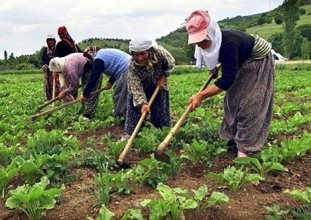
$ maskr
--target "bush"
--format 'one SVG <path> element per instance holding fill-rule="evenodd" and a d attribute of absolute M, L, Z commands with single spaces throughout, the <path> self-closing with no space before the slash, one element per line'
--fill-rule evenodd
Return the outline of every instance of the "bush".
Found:
<path fill-rule="evenodd" d="M 18 70 L 26 70 L 35 69 L 35 66 L 33 64 L 29 63 L 20 63 L 22 64 L 18 64 L 16 68 Z"/>
<path fill-rule="evenodd" d="M 281 14 L 277 14 L 276 16 L 275 14 L 274 20 L 277 25 L 279 25 L 283 23 L 283 18 Z"/>

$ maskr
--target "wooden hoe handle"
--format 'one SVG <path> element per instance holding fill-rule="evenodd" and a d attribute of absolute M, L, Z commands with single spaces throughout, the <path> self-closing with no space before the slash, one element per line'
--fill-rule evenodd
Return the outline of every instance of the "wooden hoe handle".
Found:
<path fill-rule="evenodd" d="M 118 159 L 118 162 L 120 165 L 123 164 L 124 159 L 132 145 L 133 141 L 137 134 L 140 129 L 141 126 L 144 120 L 147 115 L 147 113 L 145 112 L 143 112 L 136 126 L 127 143 L 123 150 Z M 160 88 L 161 87 L 157 86 L 150 99 L 148 104 L 150 108 L 152 104 L 160 89 Z"/>
<path fill-rule="evenodd" d="M 157 153 L 160 154 L 161 154 L 167 149 L 170 142 L 170 141 L 180 127 L 181 127 L 188 115 L 191 111 L 191 105 L 190 103 L 182 115 L 171 130 L 166 137 L 157 148 Z M 208 79 L 205 83 L 200 89 L 199 92 L 200 92 L 207 88 L 207 87 L 210 83 L 214 77 L 214 74 L 211 74 Z M 219 69 L 220 65 L 216 65 L 218 66 L 215 68 Z"/>

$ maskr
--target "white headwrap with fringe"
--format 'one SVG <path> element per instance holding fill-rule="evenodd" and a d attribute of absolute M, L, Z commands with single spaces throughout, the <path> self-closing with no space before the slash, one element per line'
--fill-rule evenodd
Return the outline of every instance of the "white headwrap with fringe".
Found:
<path fill-rule="evenodd" d="M 130 53 L 135 52 L 139 52 L 147 50 L 153 47 L 153 48 L 157 49 L 158 45 L 156 41 L 154 40 L 147 39 L 141 38 L 137 38 L 139 39 L 134 39 L 129 42 L 129 51 Z"/>

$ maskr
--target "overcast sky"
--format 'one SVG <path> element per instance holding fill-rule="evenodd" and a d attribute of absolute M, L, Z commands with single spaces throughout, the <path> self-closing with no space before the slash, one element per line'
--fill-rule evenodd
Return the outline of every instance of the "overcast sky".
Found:
<path fill-rule="evenodd" d="M 20 55 L 33 54 L 42 47 L 46 45 L 45 40 L 47 34 L 53 34 L 58 41 L 57 28 L 60 26 L 65 25 L 73 39 L 78 43 L 84 39 L 93 38 L 110 38 L 129 39 L 143 36 L 155 39 L 164 36 L 180 27 L 184 20 L 193 10 L 200 9 L 208 10 L 217 21 L 229 17 L 249 15 L 266 12 L 275 8 L 282 4 L 283 0 L 187 0 L 77 0 L 0 0 L 0 59 L 3 59 L 5 49 L 9 54 L 13 53 L 15 57 Z"/>

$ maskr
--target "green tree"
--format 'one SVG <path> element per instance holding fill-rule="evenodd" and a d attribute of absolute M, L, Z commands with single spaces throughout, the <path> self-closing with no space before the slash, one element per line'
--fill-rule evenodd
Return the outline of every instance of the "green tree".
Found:
<path fill-rule="evenodd" d="M 302 25 L 296 28 L 300 31 L 300 32 L 303 37 L 306 38 L 307 38 L 308 41 L 311 41 L 311 24 L 304 24 L 306 25 Z"/>
<path fill-rule="evenodd" d="M 10 60 L 14 60 L 14 58 L 15 58 L 13 53 L 11 53 L 9 57 Z"/>
<path fill-rule="evenodd" d="M 302 42 L 301 49 L 301 55 L 303 59 L 310 59 L 311 43 L 310 41 L 309 41 L 305 38 L 304 37 Z"/>
<path fill-rule="evenodd" d="M 284 54 L 285 50 L 284 52 L 283 39 L 283 35 L 285 34 L 281 33 L 276 33 L 272 35 L 268 40 L 272 44 L 272 48 L 278 52 L 279 53 Z"/>
<path fill-rule="evenodd" d="M 8 57 L 7 55 L 7 51 L 5 49 L 4 54 L 4 60 L 6 61 Z"/>
<path fill-rule="evenodd" d="M 299 20 L 299 6 L 301 5 L 301 1 L 299 0 L 285 0 L 282 5 L 283 12 L 284 28 L 284 36 L 283 41 L 285 49 L 286 54 L 288 58 L 292 58 L 293 52 L 296 46 L 293 41 L 297 33 L 295 31 L 296 21 Z"/>
<path fill-rule="evenodd" d="M 275 23 L 279 25 L 283 23 L 283 18 L 281 14 L 276 14 L 274 17 L 274 19 Z"/>

